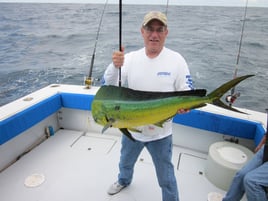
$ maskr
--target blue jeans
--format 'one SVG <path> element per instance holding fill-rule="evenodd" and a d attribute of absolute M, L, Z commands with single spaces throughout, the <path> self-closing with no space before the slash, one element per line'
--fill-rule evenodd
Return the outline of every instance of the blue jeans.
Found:
<path fill-rule="evenodd" d="M 173 165 L 171 161 L 172 155 L 172 137 L 171 135 L 162 139 L 148 142 L 132 141 L 123 135 L 122 138 L 121 156 L 120 159 L 119 168 L 120 172 L 118 176 L 118 180 L 119 184 L 126 186 L 130 184 L 132 180 L 134 170 L 134 166 L 143 148 L 146 147 L 150 154 L 152 158 L 156 171 L 158 183 L 162 190 L 162 201 L 179 201 L 177 184 L 176 179 L 174 173 L 174 169 Z"/>
<path fill-rule="evenodd" d="M 264 146 L 254 155 L 254 156 L 242 169 L 237 172 L 233 180 L 229 190 L 225 196 L 222 201 L 240 201 L 243 196 L 245 192 L 246 194 L 247 200 L 250 201 L 267 201 L 266 193 L 264 187 L 268 187 L 268 162 L 263 163 L 262 161 Z"/>

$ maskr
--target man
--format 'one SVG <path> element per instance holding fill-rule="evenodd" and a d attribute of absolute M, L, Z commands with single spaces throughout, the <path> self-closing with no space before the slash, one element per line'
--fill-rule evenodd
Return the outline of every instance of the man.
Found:
<path fill-rule="evenodd" d="M 256 153 L 252 159 L 240 170 L 236 174 L 232 182 L 229 190 L 226 194 L 222 201 L 240 201 L 245 193 L 248 201 L 268 201 L 267 196 L 266 188 L 268 187 L 268 161 L 264 162 L 263 160 L 264 148 L 263 144 L 265 144 L 267 132 L 257 147 L 255 151 Z"/>
<path fill-rule="evenodd" d="M 144 40 L 144 48 L 129 53 L 124 56 L 124 48 L 120 51 L 114 52 L 112 58 L 113 62 L 109 65 L 104 74 L 104 84 L 114 85 L 118 85 L 118 68 L 121 68 L 121 75 L 122 85 L 136 90 L 149 91 L 176 91 L 193 89 L 192 82 L 188 67 L 183 57 L 178 53 L 164 47 L 165 41 L 168 34 L 167 21 L 166 15 L 157 11 L 152 11 L 145 15 L 141 29 L 141 34 Z M 120 172 L 118 176 L 118 181 L 113 184 L 108 190 L 108 194 L 112 195 L 117 193 L 131 183 L 135 164 L 138 157 L 143 148 L 146 147 L 152 157 L 153 162 L 155 166 L 158 182 L 162 190 L 162 197 L 163 201 L 179 201 L 177 185 L 173 165 L 171 161 L 172 155 L 172 120 L 167 120 L 160 129 L 160 127 L 153 125 L 144 126 L 137 128 L 140 132 L 132 132 L 132 137 L 136 140 L 133 141 L 123 135 L 122 140 L 121 154 L 119 166 Z M 177 112 L 187 112 L 181 109 Z"/>

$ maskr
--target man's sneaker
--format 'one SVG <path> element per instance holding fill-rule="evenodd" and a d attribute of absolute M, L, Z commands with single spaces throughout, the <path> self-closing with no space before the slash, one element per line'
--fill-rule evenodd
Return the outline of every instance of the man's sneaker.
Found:
<path fill-rule="evenodd" d="M 124 188 L 127 187 L 120 184 L 119 184 L 118 180 L 117 182 L 113 183 L 110 187 L 107 192 L 109 195 L 113 195 L 118 193 L 119 192 Z"/>

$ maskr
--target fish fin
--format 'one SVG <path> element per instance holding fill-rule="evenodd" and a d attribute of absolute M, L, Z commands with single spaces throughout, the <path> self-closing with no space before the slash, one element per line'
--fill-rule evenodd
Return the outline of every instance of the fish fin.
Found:
<path fill-rule="evenodd" d="M 223 108 L 226 109 L 236 112 L 243 113 L 243 114 L 247 114 L 247 113 L 240 111 L 234 108 L 223 103 L 221 100 L 217 99 L 213 101 L 214 106 L 215 105 Z"/>
<path fill-rule="evenodd" d="M 206 103 L 202 103 L 202 104 L 192 107 L 189 109 L 194 109 L 206 106 L 207 104 Z"/>
<path fill-rule="evenodd" d="M 103 134 L 110 126 L 111 128 L 110 124 L 106 124 L 103 128 L 101 132 Z"/>
<path fill-rule="evenodd" d="M 134 142 L 136 141 L 132 136 L 130 132 L 129 132 L 127 128 L 120 128 L 119 130 L 126 136 L 131 140 Z"/>
<path fill-rule="evenodd" d="M 114 120 L 110 119 L 106 122 L 108 123 L 103 127 L 102 132 L 103 134 L 108 128 L 112 127 L 112 125 L 114 122 Z"/>
<path fill-rule="evenodd" d="M 127 128 L 130 130 L 134 132 L 141 133 L 142 133 L 142 131 L 136 128 Z"/>
<path fill-rule="evenodd" d="M 163 128 L 163 124 L 167 121 L 165 120 L 158 122 L 154 124 L 154 125 L 158 127 Z"/>
<path fill-rule="evenodd" d="M 224 104 L 220 99 L 226 92 L 238 84 L 242 81 L 250 77 L 255 76 L 253 75 L 247 75 L 239 77 L 238 77 L 234 79 L 227 82 L 216 89 L 209 94 L 207 95 L 210 100 L 211 98 L 213 104 L 226 109 L 241 113 L 245 113 L 238 110 Z"/>
<path fill-rule="evenodd" d="M 216 98 L 220 99 L 225 93 L 238 84 L 242 81 L 250 77 L 255 76 L 253 75 L 246 75 L 244 76 L 238 77 L 227 82 L 222 85 L 213 91 L 209 94 L 207 95 L 208 97 L 216 99 Z"/>
<path fill-rule="evenodd" d="M 158 127 L 163 128 L 163 124 L 168 121 L 171 121 L 172 119 L 172 117 L 170 117 L 168 118 L 156 123 L 153 124 Z"/>
<path fill-rule="evenodd" d="M 170 97 L 191 96 L 195 96 L 202 97 L 206 96 L 206 90 L 204 89 L 197 89 L 181 91 L 164 92 L 154 91 L 143 91 L 135 90 L 128 88 L 109 85 L 103 85 L 98 91 L 95 96 L 93 100 L 118 100 L 120 97 L 120 100 L 128 101 L 136 101 L 151 100 L 165 98 Z"/>

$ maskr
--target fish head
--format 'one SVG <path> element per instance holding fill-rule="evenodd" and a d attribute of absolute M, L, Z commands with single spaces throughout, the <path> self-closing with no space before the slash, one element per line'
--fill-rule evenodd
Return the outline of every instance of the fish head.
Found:
<path fill-rule="evenodd" d="M 102 102 L 94 100 L 91 107 L 92 107 L 92 114 L 94 121 L 98 124 L 102 125 L 106 125 L 108 122 L 107 113 L 104 107 L 103 106 Z"/>

